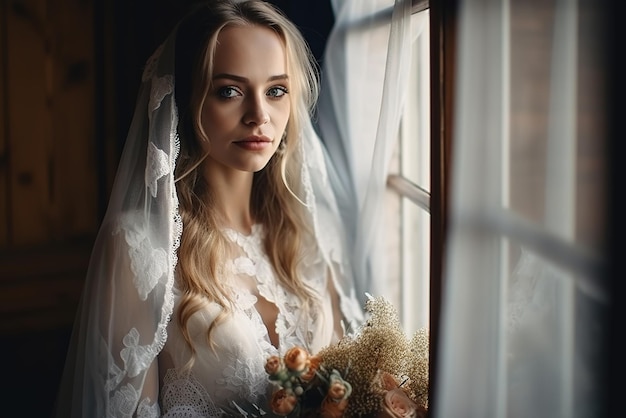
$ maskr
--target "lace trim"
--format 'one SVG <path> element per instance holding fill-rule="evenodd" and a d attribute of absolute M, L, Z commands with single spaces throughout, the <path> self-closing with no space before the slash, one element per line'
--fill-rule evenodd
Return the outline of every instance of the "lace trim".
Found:
<path fill-rule="evenodd" d="M 271 354 L 264 351 L 264 354 L 254 358 L 250 357 L 246 358 L 237 358 L 234 364 L 228 365 L 223 371 L 222 378 L 216 381 L 223 388 L 217 392 L 216 396 L 227 399 L 231 399 L 235 394 L 237 399 L 242 399 L 257 402 L 266 394 L 268 383 L 267 375 L 264 370 L 265 359 Z"/>
<path fill-rule="evenodd" d="M 264 250 L 263 241 L 265 233 L 261 224 L 254 224 L 250 235 L 245 235 L 230 229 L 223 230 L 227 238 L 242 249 L 244 254 L 234 259 L 230 264 L 230 270 L 233 275 L 245 275 L 255 279 L 259 295 L 277 307 L 278 314 L 275 326 L 279 339 L 279 348 L 283 351 L 295 345 L 308 346 L 312 340 L 315 318 L 307 316 L 305 325 L 299 315 L 301 304 L 297 296 L 288 292 L 280 285 Z M 279 350 L 271 344 L 265 323 L 255 307 L 257 297 L 248 292 L 233 288 L 232 291 L 236 299 L 238 310 L 247 316 L 250 321 L 260 348 L 260 352 L 258 358 L 239 358 L 235 363 L 224 370 L 223 377 L 218 384 L 223 385 L 224 397 L 228 396 L 226 392 L 235 393 L 242 399 L 256 400 L 266 395 L 268 382 L 264 367 L 265 359 L 270 356 L 279 354 Z M 322 288 L 323 282 L 317 283 Z"/>
<path fill-rule="evenodd" d="M 158 180 L 171 172 L 168 155 L 160 149 L 151 141 L 148 146 L 147 157 L 147 161 L 145 173 L 145 182 L 153 198 L 157 198 L 158 187 Z"/>
<path fill-rule="evenodd" d="M 223 411 L 217 407 L 200 382 L 194 377 L 193 373 L 183 373 L 179 372 L 175 369 L 168 369 L 165 375 L 161 394 L 161 401 L 164 413 L 164 417 L 170 417 L 183 418 L 192 417 L 217 418 L 222 416 Z"/>
<path fill-rule="evenodd" d="M 137 411 L 136 418 L 158 418 L 160 415 L 160 409 L 158 403 L 151 403 L 150 398 L 144 398 L 137 407 L 140 396 L 140 392 L 136 390 L 132 384 L 128 383 L 117 390 L 108 405 L 107 417 L 116 418 L 133 418 Z"/>
<path fill-rule="evenodd" d="M 123 339 L 124 347 L 119 353 L 124 362 L 124 369 L 118 368 L 105 340 L 101 341 L 109 358 L 109 367 L 104 378 L 104 384 L 109 393 L 108 415 L 117 417 L 121 416 L 156 417 L 160 415 L 158 405 L 150 403 L 149 397 L 140 400 L 141 390 L 129 383 L 119 388 L 125 378 L 132 378 L 144 373 L 164 346 L 167 339 L 167 325 L 172 315 L 174 304 L 173 286 L 174 282 L 174 272 L 178 261 L 177 254 L 182 233 L 182 219 L 178 210 L 178 201 L 174 187 L 173 175 L 181 144 L 176 134 L 177 118 L 173 105 L 174 112 L 168 136 L 164 138 L 152 138 L 153 132 L 147 150 L 147 161 L 145 177 L 145 185 L 153 199 L 158 195 L 158 180 L 166 176 L 168 180 L 162 184 L 166 187 L 165 203 L 170 217 L 170 229 L 165 231 L 171 239 L 171 247 L 168 252 L 163 248 L 155 247 L 145 232 L 140 232 L 135 225 L 122 225 L 128 245 L 134 284 L 141 300 L 145 301 L 160 280 L 164 280 L 163 287 L 163 302 L 161 306 L 161 316 L 158 320 L 152 342 L 144 346 L 139 345 L 140 334 L 136 328 L 132 328 Z M 172 102 L 173 77 L 169 75 L 162 77 L 153 77 L 160 56 L 163 50 L 161 45 L 146 64 L 142 78 L 144 82 L 152 79 L 148 113 L 149 120 L 167 96 Z M 157 143 L 169 144 L 169 154 L 158 148 Z"/>
<path fill-rule="evenodd" d="M 143 371 L 147 369 L 157 353 L 155 353 L 150 345 L 144 346 L 139 346 L 139 333 L 136 328 L 132 328 L 129 332 L 123 339 L 123 343 L 126 348 L 122 349 L 120 354 L 124 362 L 125 368 L 129 377 L 136 377 Z"/>
<path fill-rule="evenodd" d="M 173 79 L 172 75 L 167 75 L 162 77 L 153 77 L 152 80 L 149 103 L 148 104 L 149 118 L 151 119 L 153 112 L 159 108 L 163 99 L 173 91 Z"/>
<path fill-rule="evenodd" d="M 162 309 L 162 315 L 158 331 L 161 337 L 157 342 L 157 353 L 162 350 L 167 340 L 167 325 L 170 321 L 174 306 L 174 294 L 173 290 L 174 280 L 174 274 L 178 261 L 177 252 L 180 245 L 183 228 L 182 218 L 179 212 L 179 203 L 175 188 L 175 181 L 174 176 L 176 163 L 180 150 L 180 140 L 176 131 L 178 123 L 178 115 L 174 109 L 174 116 L 170 130 L 170 165 L 169 180 L 171 201 L 172 205 L 170 214 L 172 221 L 170 234 L 172 239 L 172 247 L 170 253 L 170 268 L 165 288 L 164 303 Z M 176 110 L 176 105 L 171 107 Z"/>
<path fill-rule="evenodd" d="M 122 227 L 125 233 L 124 235 L 129 248 L 128 252 L 131 263 L 131 269 L 133 273 L 133 282 L 142 301 L 146 301 L 148 294 L 154 289 L 160 278 L 168 271 L 166 251 L 162 248 L 155 248 L 146 233 L 135 228 L 130 228 Z"/>
<path fill-rule="evenodd" d="M 140 393 L 129 383 L 128 383 L 117 390 L 114 395 L 109 404 L 109 410 L 107 416 L 114 417 L 132 417 L 138 402 Z"/>
<path fill-rule="evenodd" d="M 304 334 L 303 330 L 313 330 L 316 317 L 309 317 L 305 327 L 298 321 L 301 304 L 299 298 L 285 289 L 277 280 L 273 269 L 263 249 L 264 231 L 262 225 L 254 224 L 250 235 L 245 235 L 230 229 L 225 230 L 227 237 L 244 251 L 245 255 L 237 258 L 233 263 L 235 274 L 245 274 L 256 279 L 257 289 L 260 295 L 278 308 L 279 314 L 276 323 L 276 331 L 279 336 L 279 347 L 286 348 L 295 345 L 309 345 L 312 337 L 311 333 Z M 253 309 L 249 316 L 255 320 L 255 325 L 262 327 L 264 337 L 268 338 L 266 328 L 257 310 Z M 311 283 L 318 286 L 323 286 L 323 281 Z"/>
<path fill-rule="evenodd" d="M 144 398 L 137 409 L 137 418 L 157 418 L 161 416 L 159 406 L 157 402 L 150 404 L 150 398 Z"/>

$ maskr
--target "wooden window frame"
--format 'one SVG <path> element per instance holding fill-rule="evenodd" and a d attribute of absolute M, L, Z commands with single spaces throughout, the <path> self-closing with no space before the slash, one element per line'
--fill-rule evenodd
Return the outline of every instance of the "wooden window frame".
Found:
<path fill-rule="evenodd" d="M 431 2 L 430 7 L 431 47 L 431 217 L 430 330 L 429 409 L 429 415 L 433 416 L 436 409 L 436 395 L 440 332 L 442 300 L 444 261 L 448 223 L 450 169 L 453 147 L 453 123 L 456 51 L 456 33 L 458 9 L 458 0 L 440 0 Z"/>
<path fill-rule="evenodd" d="M 448 218 L 448 203 L 452 149 L 455 73 L 456 36 L 458 0 L 442 0 L 436 1 L 414 0 L 412 13 L 416 13 L 430 8 L 430 55 L 431 93 L 430 103 L 431 109 L 431 178 L 430 193 L 399 175 L 389 175 L 388 186 L 400 195 L 409 199 L 423 209 L 430 212 L 431 225 L 430 238 L 430 318 L 429 415 L 433 416 L 435 408 L 438 354 L 442 300 L 444 260 Z"/>

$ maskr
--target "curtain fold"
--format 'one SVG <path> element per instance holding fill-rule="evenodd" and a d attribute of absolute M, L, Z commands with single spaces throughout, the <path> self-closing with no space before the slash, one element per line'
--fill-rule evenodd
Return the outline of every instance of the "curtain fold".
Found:
<path fill-rule="evenodd" d="M 318 108 L 317 128 L 325 144 L 328 158 L 335 169 L 331 178 L 349 240 L 358 296 L 363 304 L 366 300 L 365 292 L 384 296 L 386 279 L 384 194 L 391 155 L 397 141 L 400 119 L 406 96 L 411 55 L 409 46 L 421 27 L 411 19 L 411 0 L 336 0 L 332 2 L 335 15 L 335 24 L 327 43 L 322 71 L 322 88 Z"/>
<path fill-rule="evenodd" d="M 603 355 L 608 300 L 606 279 L 599 270 L 544 255 L 534 243 L 546 237 L 574 255 L 582 248 L 602 257 L 603 245 L 594 239 L 604 228 L 601 209 L 593 215 L 588 202 L 602 203 L 603 140 L 597 121 L 603 116 L 600 104 L 601 82 L 592 77 L 585 63 L 577 54 L 589 57 L 597 53 L 598 32 L 590 31 L 594 14 L 583 14 L 577 1 L 467 0 L 460 2 L 455 133 L 450 223 L 447 247 L 442 308 L 442 322 L 435 406 L 435 417 L 602 417 L 605 374 Z M 525 234 L 509 235 L 508 221 L 520 217 L 532 225 Z M 598 291 L 588 292 L 583 283 L 593 283 Z M 586 106 L 586 101 L 595 102 L 597 110 Z M 581 103 L 580 88 L 588 92 Z"/>

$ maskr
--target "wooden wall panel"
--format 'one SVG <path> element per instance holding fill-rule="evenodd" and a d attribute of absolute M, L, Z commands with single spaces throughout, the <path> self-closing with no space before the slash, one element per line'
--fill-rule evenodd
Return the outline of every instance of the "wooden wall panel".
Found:
<path fill-rule="evenodd" d="M 0 250 L 5 249 L 8 245 L 8 196 L 7 181 L 8 159 L 6 141 L 7 129 L 6 113 L 7 109 L 6 104 L 6 94 L 5 89 L 6 81 L 5 77 L 6 59 L 6 1 L 0 1 Z"/>
<path fill-rule="evenodd" d="M 52 240 L 73 240 L 79 237 L 92 235 L 97 227 L 97 201 L 94 126 L 94 55 L 93 16 L 92 3 L 81 0 L 59 0 L 49 3 L 55 5 L 49 12 L 50 19 L 54 26 L 53 69 L 54 73 L 51 110 L 53 132 L 49 158 L 50 164 L 51 186 L 49 202 L 49 218 L 50 236 Z"/>
<path fill-rule="evenodd" d="M 10 153 L 8 213 L 2 220 L 10 219 L 11 231 L 9 239 L 13 247 L 42 246 L 70 241 L 77 237 L 93 235 L 97 226 L 96 178 L 94 145 L 93 3 L 79 0 L 25 0 L 10 2 L 6 12 L 7 27 L 6 66 L 8 142 Z"/>
<path fill-rule="evenodd" d="M 11 192 L 9 200 L 12 235 L 11 240 L 16 245 L 35 245 L 47 241 L 47 219 L 49 190 L 48 167 L 48 159 L 52 127 L 52 118 L 49 99 L 51 70 L 48 53 L 46 49 L 46 2 L 42 0 L 26 0 L 19 3 L 10 1 L 7 13 L 7 57 L 8 137 L 10 157 L 9 183 Z"/>

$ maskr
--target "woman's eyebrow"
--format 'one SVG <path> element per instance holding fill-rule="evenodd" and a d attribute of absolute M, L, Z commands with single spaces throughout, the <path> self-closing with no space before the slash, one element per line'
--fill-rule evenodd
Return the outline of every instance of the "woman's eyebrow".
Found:
<path fill-rule="evenodd" d="M 214 76 L 213 80 L 223 79 L 227 79 L 244 83 L 248 83 L 249 79 L 248 78 L 232 74 L 225 73 L 221 73 Z M 280 80 L 286 80 L 289 78 L 287 74 L 281 74 L 279 75 L 275 75 L 268 78 L 268 82 Z"/>

